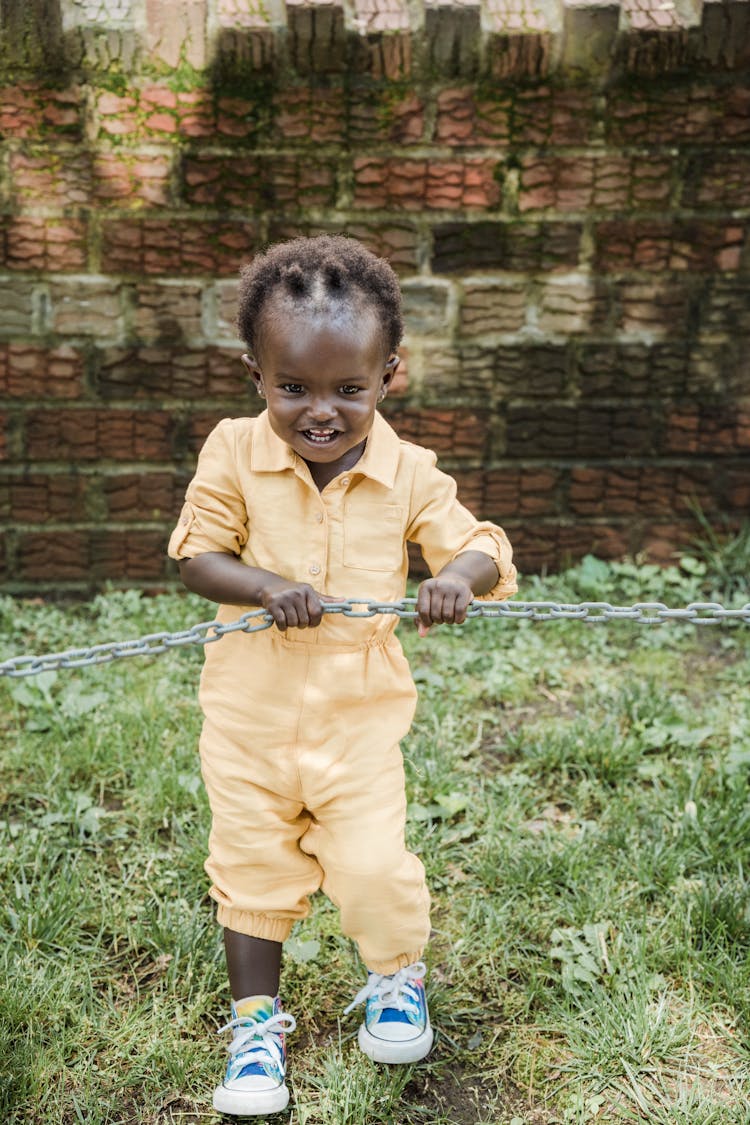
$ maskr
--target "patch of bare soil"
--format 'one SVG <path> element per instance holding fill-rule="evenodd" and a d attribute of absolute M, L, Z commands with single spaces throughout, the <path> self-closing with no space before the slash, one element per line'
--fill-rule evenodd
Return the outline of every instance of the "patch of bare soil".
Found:
<path fill-rule="evenodd" d="M 525 1125 L 548 1125 L 553 1119 L 545 1110 L 531 1106 L 522 1091 L 510 1084 L 500 1085 L 460 1067 L 455 1067 L 450 1071 L 444 1071 L 439 1076 L 432 1074 L 416 1075 L 404 1092 L 410 1101 L 424 1107 L 426 1121 L 439 1116 L 446 1118 L 453 1125 L 475 1125 L 503 1119 L 508 1120 L 514 1116 L 521 1117 Z"/>

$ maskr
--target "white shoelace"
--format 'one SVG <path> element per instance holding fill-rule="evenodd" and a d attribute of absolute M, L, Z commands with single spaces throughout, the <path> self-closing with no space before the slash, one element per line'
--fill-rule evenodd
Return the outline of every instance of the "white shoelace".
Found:
<path fill-rule="evenodd" d="M 217 1035 L 229 1030 L 236 1032 L 226 1048 L 232 1056 L 245 1052 L 254 1057 L 247 1061 L 263 1065 L 262 1056 L 267 1055 L 275 1066 L 282 1067 L 281 1045 L 278 1037 L 280 1033 L 295 1031 L 296 1021 L 294 1017 L 286 1013 L 278 1013 L 260 1021 L 241 1016 L 234 1018 L 218 1030 Z"/>
<path fill-rule="evenodd" d="M 389 976 L 378 974 L 370 974 L 367 984 L 357 993 L 352 1002 L 344 1011 L 345 1016 L 360 1004 L 374 998 L 375 1009 L 393 1008 L 404 1011 L 418 1002 L 418 993 L 411 982 L 423 979 L 426 972 L 426 965 L 420 961 L 408 966 Z"/>

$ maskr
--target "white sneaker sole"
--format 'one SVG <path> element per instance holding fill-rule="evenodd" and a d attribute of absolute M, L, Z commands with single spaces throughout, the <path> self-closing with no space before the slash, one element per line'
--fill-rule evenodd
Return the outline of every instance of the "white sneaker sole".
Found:
<path fill-rule="evenodd" d="M 359 1028 L 358 1037 L 359 1047 L 367 1057 L 376 1062 L 390 1064 L 400 1064 L 416 1062 L 426 1057 L 432 1048 L 433 1040 L 433 1032 L 429 1022 L 424 1031 L 416 1038 L 404 1041 L 391 1041 L 378 1038 L 372 1035 L 363 1023 Z"/>
<path fill-rule="evenodd" d="M 289 1101 L 289 1092 L 285 1084 L 270 1090 L 248 1091 L 233 1090 L 222 1085 L 215 1089 L 213 1097 L 213 1107 L 217 1112 L 241 1116 L 263 1115 L 277 1113 L 285 1109 Z"/>

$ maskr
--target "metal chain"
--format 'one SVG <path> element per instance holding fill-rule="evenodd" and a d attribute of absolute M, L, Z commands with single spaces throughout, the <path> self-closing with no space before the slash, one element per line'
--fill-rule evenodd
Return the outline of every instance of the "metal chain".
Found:
<path fill-rule="evenodd" d="M 473 601 L 467 612 L 467 619 L 485 618 L 509 620 L 552 621 L 571 619 L 593 623 L 628 621 L 643 625 L 659 625 L 676 621 L 702 626 L 729 623 L 750 623 L 750 602 L 737 609 L 727 609 L 715 602 L 696 602 L 681 608 L 670 608 L 660 602 L 643 602 L 628 606 L 614 606 L 606 602 L 585 602 L 578 604 L 562 604 L 546 601 L 530 602 L 512 601 Z M 18 678 L 60 669 L 72 669 L 107 663 L 128 657 L 160 654 L 172 649 L 194 644 L 204 645 L 216 642 L 228 633 L 239 632 L 252 633 L 267 629 L 273 624 L 273 618 L 263 608 L 243 613 L 235 622 L 225 624 L 215 621 L 199 623 L 186 630 L 154 633 L 137 639 L 112 642 L 40 656 L 20 656 L 0 663 L 0 677 Z M 405 598 L 395 603 L 351 599 L 323 604 L 323 613 L 355 618 L 370 618 L 378 614 L 391 614 L 403 619 L 416 618 L 416 598 Z"/>

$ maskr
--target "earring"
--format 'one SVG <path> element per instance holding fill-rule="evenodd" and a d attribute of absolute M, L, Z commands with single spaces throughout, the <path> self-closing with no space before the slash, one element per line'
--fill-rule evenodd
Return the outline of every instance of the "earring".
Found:
<path fill-rule="evenodd" d="M 382 402 L 384 400 L 386 396 L 386 392 L 382 389 L 377 400 L 378 402 Z"/>
<path fill-rule="evenodd" d="M 261 399 L 265 399 L 266 397 L 265 393 L 259 386 L 255 386 L 258 394 Z"/>

